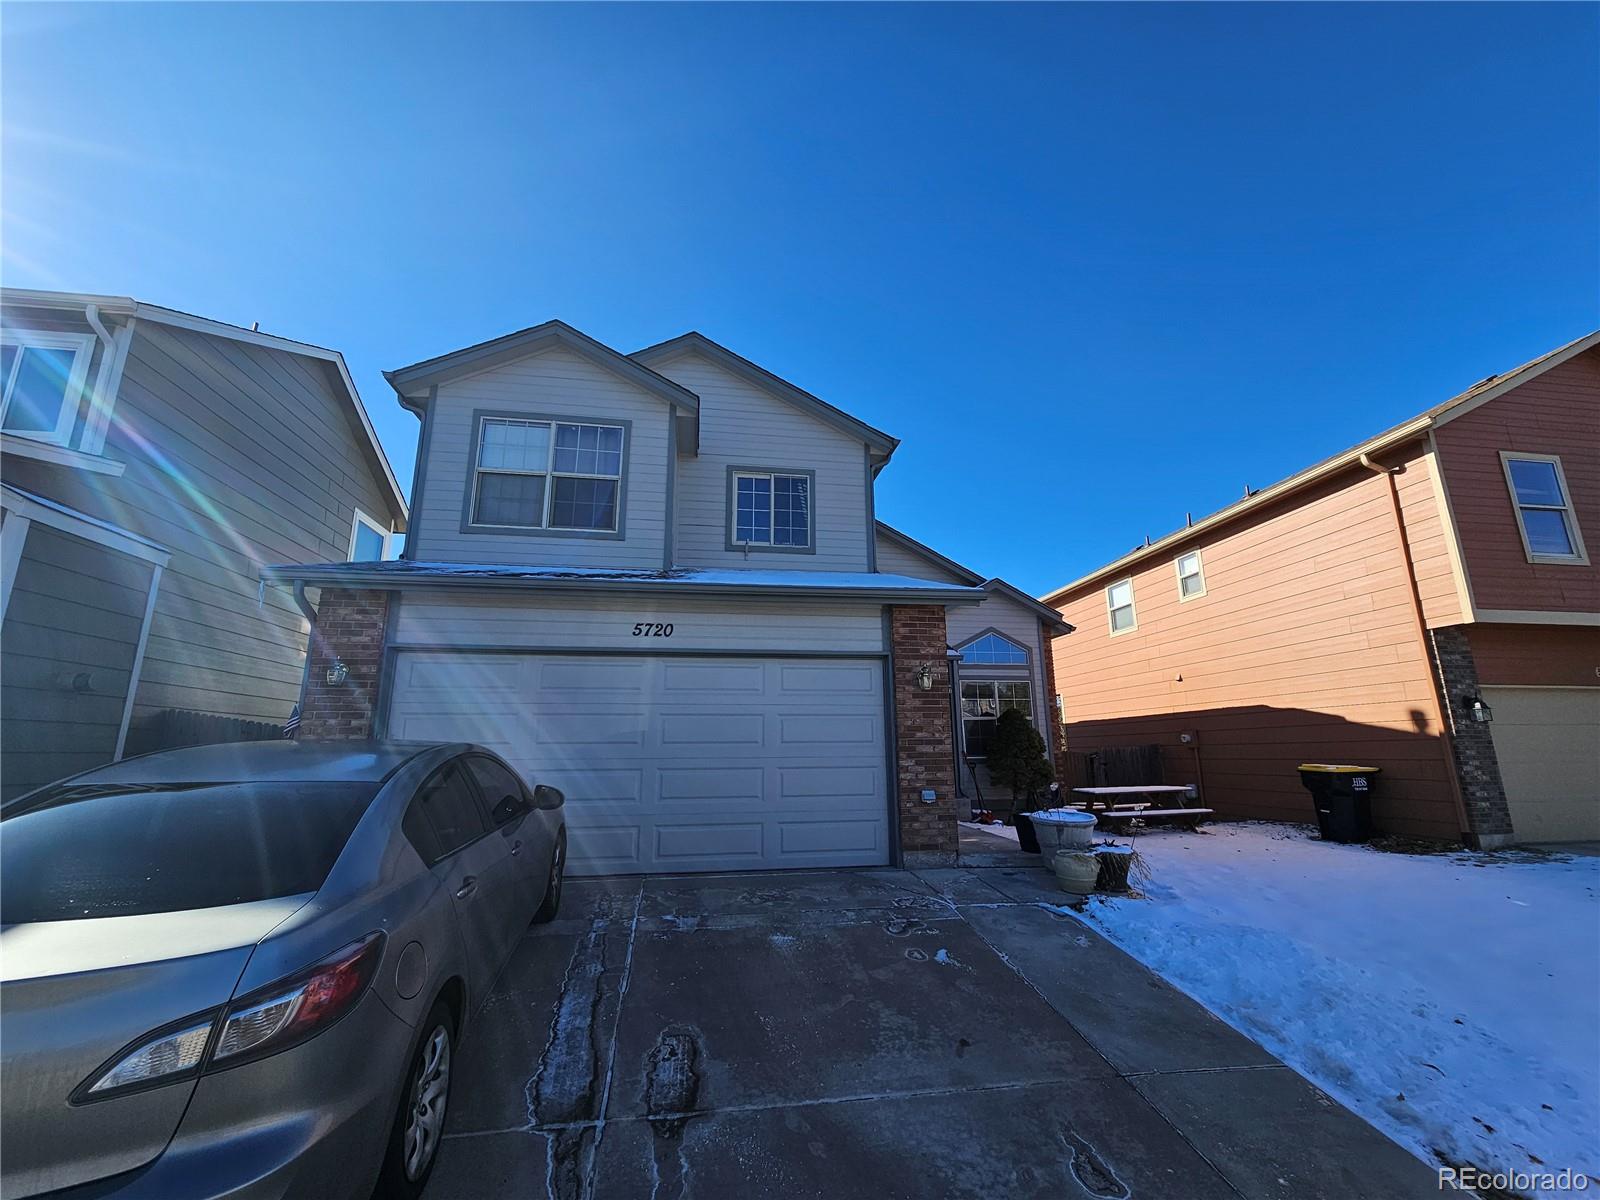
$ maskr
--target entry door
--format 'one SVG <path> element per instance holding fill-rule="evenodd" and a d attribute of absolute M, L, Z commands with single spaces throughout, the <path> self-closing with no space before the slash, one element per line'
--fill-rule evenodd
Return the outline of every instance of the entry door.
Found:
<path fill-rule="evenodd" d="M 874 659 L 823 659 L 579 656 L 416 651 L 399 654 L 389 724 L 391 736 L 402 739 L 474 741 L 496 750 L 533 784 L 548 783 L 565 792 L 572 874 L 702 871 L 887 864 L 889 856 L 885 715 L 881 663 Z"/>

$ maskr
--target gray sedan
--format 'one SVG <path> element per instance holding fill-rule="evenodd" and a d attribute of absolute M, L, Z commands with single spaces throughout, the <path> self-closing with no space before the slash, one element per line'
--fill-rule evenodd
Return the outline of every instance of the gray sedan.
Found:
<path fill-rule="evenodd" d="M 554 917 L 559 904 L 566 843 L 559 791 L 527 787 L 503 761 L 481 747 L 282 742 L 213 746 L 146 756 L 83 774 L 10 802 L 0 812 L 0 1143 L 0 1194 L 7 1196 L 202 1198 L 418 1196 L 428 1178 L 443 1131 L 455 1044 L 530 921 Z"/>

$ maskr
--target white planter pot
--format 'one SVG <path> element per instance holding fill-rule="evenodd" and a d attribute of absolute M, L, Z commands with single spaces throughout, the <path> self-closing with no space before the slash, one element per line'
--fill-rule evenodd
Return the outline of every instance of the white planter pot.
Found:
<path fill-rule="evenodd" d="M 1053 865 L 1058 882 L 1063 891 L 1073 895 L 1086 896 L 1094 891 L 1099 872 L 1099 862 L 1095 854 L 1068 850 L 1056 854 Z"/>
<path fill-rule="evenodd" d="M 1050 864 L 1057 852 L 1066 849 L 1086 848 L 1090 846 L 1097 821 L 1092 814 L 1070 809 L 1054 809 L 1027 814 L 1036 834 L 1045 862 Z"/>

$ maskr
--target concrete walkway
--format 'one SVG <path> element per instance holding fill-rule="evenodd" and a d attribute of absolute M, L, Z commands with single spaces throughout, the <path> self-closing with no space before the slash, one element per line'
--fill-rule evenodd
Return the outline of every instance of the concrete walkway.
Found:
<path fill-rule="evenodd" d="M 459 1053 L 447 1138 L 427 1198 L 733 1198 L 1092 1198 L 1327 1197 L 1385 1200 L 1439 1195 L 1434 1172 L 1083 925 L 1048 907 L 1063 899 L 1043 869 L 1002 867 L 919 871 L 873 870 L 573 881 L 560 920 L 526 937 Z"/>

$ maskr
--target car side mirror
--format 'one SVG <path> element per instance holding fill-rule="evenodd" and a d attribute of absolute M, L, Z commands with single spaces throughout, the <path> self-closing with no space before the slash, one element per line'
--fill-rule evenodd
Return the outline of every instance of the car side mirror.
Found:
<path fill-rule="evenodd" d="M 564 803 L 564 795 L 558 788 L 541 784 L 534 788 L 533 795 L 535 804 L 539 809 L 550 810 L 560 808 Z"/>

